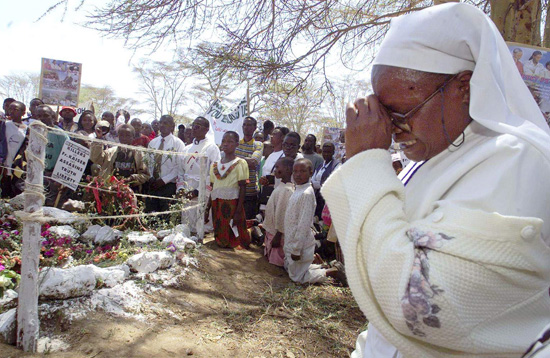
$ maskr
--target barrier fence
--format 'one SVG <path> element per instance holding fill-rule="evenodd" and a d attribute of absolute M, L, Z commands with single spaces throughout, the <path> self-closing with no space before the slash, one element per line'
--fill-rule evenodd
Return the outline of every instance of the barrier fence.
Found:
<path fill-rule="evenodd" d="M 62 129 L 49 127 L 40 121 L 36 120 L 29 125 L 29 141 L 25 152 L 27 161 L 26 177 L 24 193 L 24 210 L 16 212 L 17 217 L 23 222 L 23 240 L 21 250 L 21 276 L 17 317 L 17 345 L 27 352 L 35 352 L 39 335 L 38 301 L 39 293 L 38 281 L 39 271 L 39 259 L 41 244 L 41 225 L 52 219 L 44 216 L 42 208 L 45 199 L 43 182 L 44 178 L 53 179 L 44 175 L 45 165 L 45 148 L 48 143 L 47 132 L 50 131 L 63 133 L 71 138 L 75 138 L 90 142 L 98 142 L 108 146 L 115 146 L 148 153 L 182 157 L 193 156 L 198 159 L 200 169 L 199 192 L 197 204 L 190 205 L 180 210 L 173 210 L 158 212 L 102 216 L 78 215 L 79 219 L 91 221 L 101 219 L 135 218 L 180 213 L 187 211 L 196 210 L 197 216 L 196 227 L 197 235 L 201 240 L 204 236 L 204 224 L 203 220 L 207 197 L 206 186 L 206 179 L 209 174 L 208 169 L 208 158 L 200 153 L 188 153 L 167 151 L 122 144 L 85 136 L 75 133 L 66 132 Z M 136 197 L 167 200 L 178 202 L 182 199 L 135 193 Z M 115 191 L 102 188 L 93 188 L 102 191 L 116 193 Z M 79 187 L 90 187 L 84 183 L 78 183 Z M 11 169 L 3 166 L 1 168 Z"/>

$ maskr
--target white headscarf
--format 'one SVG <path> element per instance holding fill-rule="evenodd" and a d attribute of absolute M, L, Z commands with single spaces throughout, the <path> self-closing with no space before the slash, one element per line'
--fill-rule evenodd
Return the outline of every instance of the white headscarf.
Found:
<path fill-rule="evenodd" d="M 432 7 L 392 20 L 390 29 L 381 45 L 374 64 L 394 66 L 435 73 L 454 74 L 464 70 L 472 70 L 473 74 L 470 81 L 470 116 L 478 123 L 498 133 L 510 133 L 534 145 L 550 162 L 550 130 L 539 108 L 522 79 L 507 46 L 495 25 L 482 11 L 471 5 L 460 3 L 449 3 Z"/>

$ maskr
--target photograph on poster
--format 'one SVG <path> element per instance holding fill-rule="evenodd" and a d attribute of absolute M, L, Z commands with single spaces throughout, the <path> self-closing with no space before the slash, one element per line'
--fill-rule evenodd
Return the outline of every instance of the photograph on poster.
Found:
<path fill-rule="evenodd" d="M 508 47 L 518 70 L 536 102 L 537 102 L 547 122 L 550 126 L 550 49 L 526 45 L 512 42 L 508 42 Z"/>
<path fill-rule="evenodd" d="M 341 128 L 333 127 L 324 127 L 323 132 L 322 145 L 326 142 L 331 142 L 335 144 L 335 153 L 334 158 L 341 161 L 345 154 L 345 129 Z"/>
<path fill-rule="evenodd" d="M 46 103 L 52 105 L 59 105 L 76 107 L 78 104 L 78 99 L 80 87 L 82 64 L 78 63 L 42 58 L 41 74 L 40 81 L 40 93 L 39 97 Z"/>

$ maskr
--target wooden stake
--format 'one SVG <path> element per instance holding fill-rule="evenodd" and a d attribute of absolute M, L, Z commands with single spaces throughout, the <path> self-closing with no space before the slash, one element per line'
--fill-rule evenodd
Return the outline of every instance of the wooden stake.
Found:
<path fill-rule="evenodd" d="M 65 186 L 61 185 L 58 191 L 53 207 L 57 208 L 61 197 L 65 189 Z"/>
<path fill-rule="evenodd" d="M 17 346 L 28 352 L 35 352 L 39 335 L 38 300 L 39 293 L 38 289 L 39 263 L 39 257 L 41 245 L 41 223 L 23 219 L 23 238 L 21 252 L 21 278 L 19 292 L 17 319 Z M 26 179 L 24 212 L 30 214 L 41 210 L 43 205 L 43 177 L 46 142 L 44 140 L 47 134 L 47 129 L 40 121 L 32 122 L 27 152 L 27 175 Z"/>

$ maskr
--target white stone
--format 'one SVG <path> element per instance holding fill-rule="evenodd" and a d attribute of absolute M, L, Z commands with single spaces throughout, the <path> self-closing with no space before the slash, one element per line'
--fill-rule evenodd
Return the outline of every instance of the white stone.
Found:
<path fill-rule="evenodd" d="M 115 235 L 115 236 L 117 239 L 122 237 L 123 236 L 123 232 L 122 231 L 117 229 L 113 229 L 113 231 Z"/>
<path fill-rule="evenodd" d="M 162 240 L 162 244 L 164 248 L 168 246 L 172 243 L 178 250 L 183 249 L 191 249 L 196 247 L 196 242 L 186 237 L 185 237 L 180 233 L 175 233 L 177 234 L 173 234 L 169 235 Z"/>
<path fill-rule="evenodd" d="M 128 235 L 128 241 L 133 244 L 141 246 L 150 244 L 151 243 L 157 242 L 158 240 L 154 234 L 146 232 L 130 232 Z"/>
<path fill-rule="evenodd" d="M 40 294 L 40 298 L 55 299 L 63 299 L 82 296 L 89 294 L 93 291 L 96 285 L 96 277 L 94 273 L 94 265 L 84 265 L 66 269 L 52 268 L 43 269 L 39 278 L 40 285 L 39 290 Z"/>
<path fill-rule="evenodd" d="M 121 268 L 117 267 L 102 268 L 92 265 L 96 281 L 101 281 L 105 287 L 113 287 L 124 282 L 125 278 L 128 276 L 125 270 Z M 128 270 L 129 275 L 129 268 L 125 265 Z"/>
<path fill-rule="evenodd" d="M 13 210 L 22 210 L 24 207 L 25 198 L 23 193 L 20 194 L 14 197 L 9 200 L 9 204 Z"/>
<path fill-rule="evenodd" d="M 90 225 L 87 230 L 81 235 L 81 239 L 84 241 L 93 241 L 95 238 L 98 232 L 102 227 L 101 225 Z"/>
<path fill-rule="evenodd" d="M 173 264 L 175 260 L 174 256 L 164 250 L 159 252 L 146 252 L 134 255 L 127 260 L 126 263 L 128 265 L 134 270 L 141 273 L 150 273 L 155 271 L 158 269 L 164 269 L 169 267 Z"/>
<path fill-rule="evenodd" d="M 59 339 L 54 338 L 52 339 L 48 337 L 40 337 L 37 342 L 37 353 L 41 353 L 46 355 L 52 352 L 57 352 L 66 350 L 71 346 Z"/>
<path fill-rule="evenodd" d="M 179 233 L 183 234 L 184 237 L 190 237 L 191 233 L 190 227 L 188 225 L 184 224 L 180 224 L 175 227 L 175 233 Z"/>
<path fill-rule="evenodd" d="M 56 234 L 61 237 L 69 237 L 73 239 L 77 239 L 81 236 L 80 235 L 77 230 L 72 227 L 68 225 L 64 225 L 60 226 L 52 226 L 47 230 L 49 231 Z"/>
<path fill-rule="evenodd" d="M 2 307 L 14 300 L 16 300 L 18 297 L 18 293 L 15 291 L 11 289 L 7 289 L 9 290 L 4 291 L 3 297 L 0 298 L 0 307 Z"/>
<path fill-rule="evenodd" d="M 172 234 L 172 230 L 170 229 L 166 230 L 162 230 L 157 232 L 157 237 L 160 239 L 162 239 L 171 234 Z"/>
<path fill-rule="evenodd" d="M 43 213 L 45 217 L 47 217 L 50 222 L 54 222 L 70 224 L 75 223 L 80 223 L 85 221 L 85 219 L 67 211 L 52 207 L 43 207 Z"/>
<path fill-rule="evenodd" d="M 111 227 L 107 226 L 102 226 L 98 231 L 95 237 L 94 242 L 94 243 L 98 245 L 102 245 L 116 241 L 116 236 L 114 231 Z"/>
<path fill-rule="evenodd" d="M 75 200 L 71 199 L 68 199 L 62 206 L 62 210 L 64 210 L 72 212 L 83 212 L 86 210 L 86 206 L 84 202 L 82 201 Z"/>
<path fill-rule="evenodd" d="M 0 337 L 4 339 L 4 343 L 12 345 L 16 343 L 17 334 L 16 325 L 17 327 L 16 316 L 17 309 L 13 308 L 4 313 L 0 314 Z"/>

